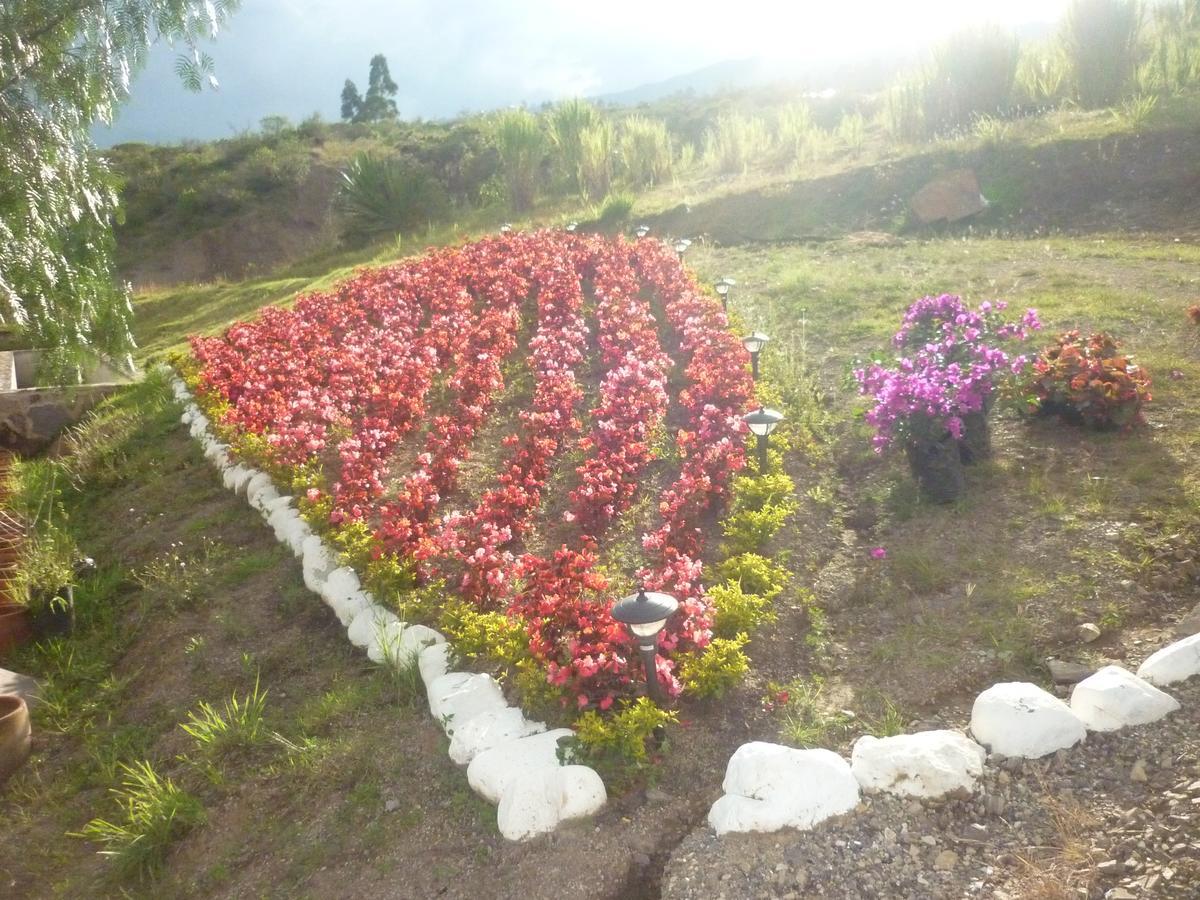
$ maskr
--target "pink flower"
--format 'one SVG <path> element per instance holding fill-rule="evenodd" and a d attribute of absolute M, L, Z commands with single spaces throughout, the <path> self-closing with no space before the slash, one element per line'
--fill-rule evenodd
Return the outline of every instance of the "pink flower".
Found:
<path fill-rule="evenodd" d="M 871 557 L 874 559 L 881 560 L 887 558 L 887 550 L 881 546 L 871 549 Z"/>

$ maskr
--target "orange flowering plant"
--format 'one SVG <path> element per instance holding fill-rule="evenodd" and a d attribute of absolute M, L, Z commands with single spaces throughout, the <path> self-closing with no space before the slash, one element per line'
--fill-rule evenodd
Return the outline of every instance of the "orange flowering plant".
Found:
<path fill-rule="evenodd" d="M 1065 332 L 1033 362 L 1028 390 L 1029 402 L 1034 412 L 1058 415 L 1065 421 L 1101 428 L 1127 428 L 1143 422 L 1143 406 L 1151 400 L 1149 375 L 1121 350 L 1121 344 L 1107 333 L 1096 333 L 1085 339 L 1078 330 Z"/>

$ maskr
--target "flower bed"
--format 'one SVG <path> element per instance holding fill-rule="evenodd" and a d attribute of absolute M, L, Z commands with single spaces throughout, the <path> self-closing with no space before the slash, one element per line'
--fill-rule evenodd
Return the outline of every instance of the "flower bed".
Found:
<path fill-rule="evenodd" d="M 303 495 L 302 510 L 310 525 L 395 577 L 373 586 L 385 602 L 402 603 L 401 591 L 443 581 L 481 615 L 502 614 L 506 633 L 523 633 L 526 655 L 563 696 L 603 710 L 631 692 L 630 640 L 611 618 L 600 539 L 630 507 L 655 453 L 655 438 L 667 421 L 669 360 L 659 332 L 665 328 L 681 355 L 676 449 L 680 462 L 657 501 L 657 523 L 644 537 L 639 579 L 649 588 L 672 591 L 682 606 L 660 637 L 659 680 L 672 694 L 681 691 L 676 666 L 711 642 L 713 615 L 704 584 L 705 528 L 728 495 L 732 477 L 744 464 L 745 427 L 741 421 L 753 393 L 742 344 L 731 334 L 717 300 L 703 294 L 666 245 L 552 232 L 504 235 L 358 275 L 330 292 L 303 297 L 289 310 L 273 309 L 218 336 L 193 339 L 193 359 L 185 365 L 200 403 L 236 455 L 273 473 Z M 507 454 L 477 498 L 462 490 L 460 473 L 518 361 L 523 315 L 536 315 L 526 361 L 533 385 L 531 398 L 504 444 Z M 584 456 L 553 532 L 567 539 L 541 554 L 529 552 L 525 540 L 544 527 L 547 487 L 564 454 L 577 449 Z M 585 411 L 583 371 L 599 370 L 595 404 Z M 597 365 L 590 366 L 589 290 L 594 302 Z"/>

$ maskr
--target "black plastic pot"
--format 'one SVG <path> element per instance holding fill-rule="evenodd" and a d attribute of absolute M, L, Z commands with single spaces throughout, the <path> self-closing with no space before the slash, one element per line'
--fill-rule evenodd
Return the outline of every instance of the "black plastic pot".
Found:
<path fill-rule="evenodd" d="M 906 449 L 910 468 L 923 495 L 936 502 L 947 503 L 957 500 L 965 488 L 965 479 L 963 471 L 962 454 L 959 443 L 948 434 L 940 439 L 918 439 L 909 443 Z"/>
<path fill-rule="evenodd" d="M 967 465 L 982 461 L 990 457 L 992 453 L 989 419 L 986 411 L 969 413 L 962 416 L 962 437 L 958 443 L 962 463 Z"/>

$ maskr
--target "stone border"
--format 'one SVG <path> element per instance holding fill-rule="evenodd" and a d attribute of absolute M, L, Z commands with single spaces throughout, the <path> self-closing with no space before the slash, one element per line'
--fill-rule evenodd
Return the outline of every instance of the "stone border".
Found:
<path fill-rule="evenodd" d="M 558 741 L 575 733 L 566 728 L 547 731 L 544 723 L 528 720 L 519 708 L 508 706 L 498 683 L 490 675 L 451 670 L 453 653 L 443 634 L 425 626 L 403 622 L 362 587 L 356 571 L 340 562 L 340 555 L 312 530 L 296 509 L 292 497 L 280 492 L 267 473 L 235 462 L 229 446 L 220 442 L 209 430 L 210 423 L 182 380 L 170 369 L 166 369 L 175 398 L 185 409 L 180 419 L 220 473 L 225 486 L 247 500 L 302 563 L 304 584 L 334 611 L 353 645 L 362 648 L 373 662 L 398 668 L 418 665 L 430 711 L 450 739 L 449 754 L 456 764 L 466 766 L 467 779 L 476 793 L 498 806 L 497 823 L 502 836 L 515 842 L 553 831 L 561 821 L 593 815 L 607 803 L 606 788 L 596 771 L 581 765 L 563 765 L 558 758 Z"/>
<path fill-rule="evenodd" d="M 1075 685 L 1068 704 L 1034 684 L 1021 682 L 995 684 L 975 699 L 969 729 L 974 740 L 958 730 L 928 731 L 885 738 L 863 736 L 854 743 L 850 762 L 826 749 L 801 750 L 771 743 L 753 742 L 741 745 L 729 760 L 722 788 L 725 794 L 712 805 L 707 820 L 718 835 L 734 832 L 771 832 L 787 827 L 809 830 L 826 819 L 858 808 L 862 792 L 882 792 L 908 798 L 931 798 L 974 792 L 988 755 L 1036 759 L 1083 742 L 1088 731 L 1107 732 L 1156 721 L 1181 708 L 1178 701 L 1157 687 L 1200 675 L 1200 637 L 1199 633 L 1166 646 L 1145 660 L 1135 674 L 1119 666 L 1109 665 Z"/>

